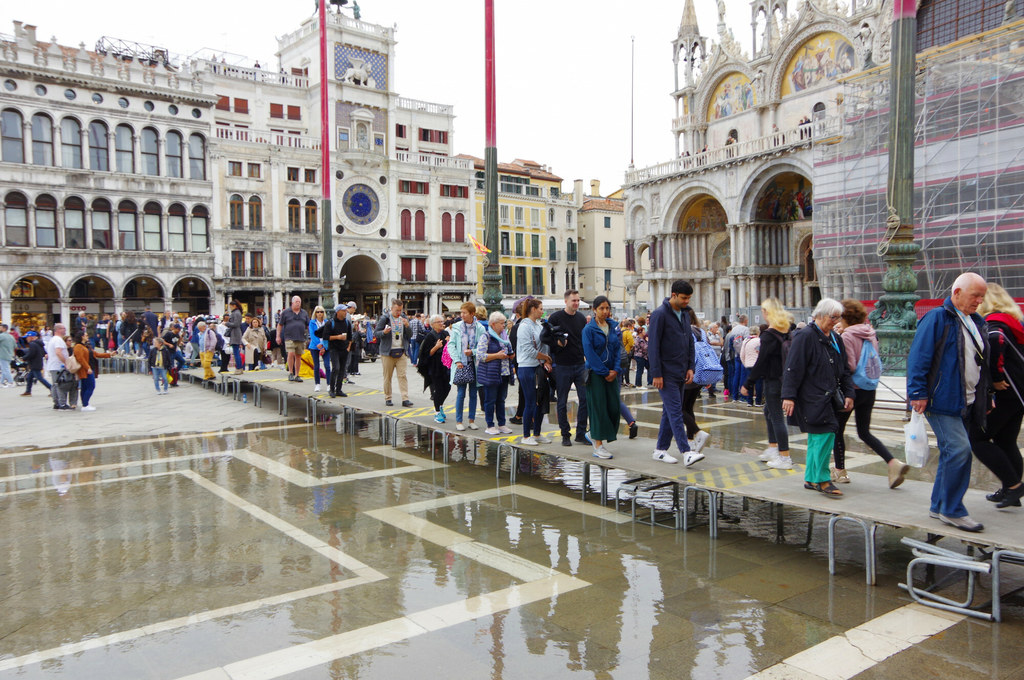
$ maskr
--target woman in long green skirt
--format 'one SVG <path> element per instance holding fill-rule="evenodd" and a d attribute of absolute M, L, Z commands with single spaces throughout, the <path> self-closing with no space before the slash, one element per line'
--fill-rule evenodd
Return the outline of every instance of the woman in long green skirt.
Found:
<path fill-rule="evenodd" d="M 611 306 L 606 296 L 598 296 L 593 300 L 594 320 L 586 325 L 581 336 L 586 364 L 589 374 L 586 385 L 588 413 L 590 428 L 590 436 L 594 449 L 593 455 L 598 458 L 607 459 L 612 458 L 612 454 L 603 444 L 616 440 L 619 426 L 620 410 L 618 371 L 622 339 L 617 323 L 610 318 Z"/>

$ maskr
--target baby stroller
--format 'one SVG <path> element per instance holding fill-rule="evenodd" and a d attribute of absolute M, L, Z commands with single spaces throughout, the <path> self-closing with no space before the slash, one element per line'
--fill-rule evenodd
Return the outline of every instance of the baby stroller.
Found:
<path fill-rule="evenodd" d="M 27 379 L 29 372 L 29 366 L 20 353 L 22 351 L 18 350 L 14 359 L 10 361 L 10 367 L 14 379 L 15 385 L 24 385 Z"/>

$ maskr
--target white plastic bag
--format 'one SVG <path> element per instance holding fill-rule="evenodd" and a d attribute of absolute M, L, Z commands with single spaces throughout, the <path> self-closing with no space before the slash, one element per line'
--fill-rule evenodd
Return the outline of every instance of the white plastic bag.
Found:
<path fill-rule="evenodd" d="M 912 412 L 910 421 L 904 426 L 905 438 L 905 455 L 907 464 L 916 468 L 923 468 L 928 462 L 930 453 L 927 433 L 925 425 L 926 420 L 924 415 L 916 412 Z"/>

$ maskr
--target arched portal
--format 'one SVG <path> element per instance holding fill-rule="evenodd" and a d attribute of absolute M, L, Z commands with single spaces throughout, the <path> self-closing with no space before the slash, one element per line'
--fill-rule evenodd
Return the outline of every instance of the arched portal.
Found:
<path fill-rule="evenodd" d="M 151 276 L 137 276 L 126 282 L 123 289 L 124 307 L 125 311 L 133 311 L 137 315 L 144 311 L 146 306 L 152 307 L 153 311 L 159 314 L 164 308 L 165 291 L 161 283 Z"/>
<path fill-rule="evenodd" d="M 173 308 L 176 313 L 183 313 L 189 316 L 200 314 L 208 314 L 210 310 L 210 302 L 211 292 L 206 282 L 196 277 L 185 277 L 177 282 L 172 289 Z"/>
<path fill-rule="evenodd" d="M 341 269 L 340 297 L 344 301 L 356 301 L 358 313 L 377 316 L 385 309 L 381 285 L 384 275 L 381 267 L 375 259 L 367 255 L 356 255 L 345 261 Z"/>
<path fill-rule="evenodd" d="M 797 222 L 811 219 L 813 211 L 812 197 L 813 193 L 812 183 L 800 173 L 786 171 L 773 176 L 760 188 L 752 208 L 751 220 L 757 222 Z"/>
<path fill-rule="evenodd" d="M 100 276 L 91 274 L 80 277 L 71 284 L 68 295 L 71 299 L 70 312 L 73 320 L 84 312 L 89 321 L 91 327 L 106 314 L 114 314 L 114 290 L 110 282 Z"/>
<path fill-rule="evenodd" d="M 45 327 L 49 327 L 60 320 L 60 293 L 58 285 L 51 279 L 43 275 L 31 274 L 16 281 L 10 291 L 12 302 L 12 324 L 18 327 L 22 334 L 30 330 L 42 331 Z"/>

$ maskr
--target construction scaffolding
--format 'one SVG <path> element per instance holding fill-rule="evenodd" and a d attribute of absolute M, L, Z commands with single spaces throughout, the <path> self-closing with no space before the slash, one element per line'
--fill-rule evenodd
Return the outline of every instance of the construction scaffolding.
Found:
<path fill-rule="evenodd" d="M 957 274 L 971 270 L 1004 286 L 1014 297 L 1024 297 L 1024 22 L 1018 22 L 918 55 L 915 121 L 915 237 L 923 247 L 917 264 L 918 294 L 924 300 L 945 298 Z M 823 295 L 875 300 L 882 295 L 882 281 L 886 268 L 879 253 L 886 241 L 889 123 L 889 69 L 876 68 L 851 77 L 844 84 L 839 134 L 815 140 L 813 155 L 815 168 L 814 253 Z"/>

